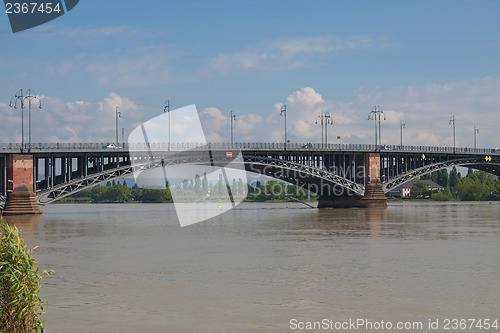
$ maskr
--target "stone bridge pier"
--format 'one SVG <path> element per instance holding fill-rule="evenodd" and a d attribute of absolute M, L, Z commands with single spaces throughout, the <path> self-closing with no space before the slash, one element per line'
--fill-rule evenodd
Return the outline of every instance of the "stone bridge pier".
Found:
<path fill-rule="evenodd" d="M 356 207 L 361 208 L 366 208 L 387 207 L 387 199 L 384 193 L 380 177 L 381 161 L 379 153 L 364 153 L 365 160 L 364 164 L 365 180 L 365 192 L 362 197 L 346 193 L 339 195 L 320 196 L 318 200 L 318 208 L 352 208 Z"/>
<path fill-rule="evenodd" d="M 6 174 L 7 202 L 2 215 L 42 214 L 42 212 L 36 203 L 34 189 L 34 159 L 33 155 L 25 154 L 9 154 L 6 159 Z"/>

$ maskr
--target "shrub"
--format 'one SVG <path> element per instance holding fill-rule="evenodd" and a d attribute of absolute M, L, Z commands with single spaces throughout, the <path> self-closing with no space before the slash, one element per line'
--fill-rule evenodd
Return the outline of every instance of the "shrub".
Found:
<path fill-rule="evenodd" d="M 41 275 L 36 261 L 32 256 L 32 250 L 28 250 L 21 238 L 20 239 L 18 228 L 0 222 L 0 332 L 5 333 L 30 333 L 40 331 L 44 328 L 44 322 L 41 318 L 43 307 L 43 302 L 38 295 L 40 288 Z"/>

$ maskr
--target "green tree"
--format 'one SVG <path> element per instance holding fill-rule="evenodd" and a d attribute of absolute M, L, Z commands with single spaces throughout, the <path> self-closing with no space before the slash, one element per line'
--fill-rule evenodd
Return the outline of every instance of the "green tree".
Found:
<path fill-rule="evenodd" d="M 451 201 L 453 198 L 450 190 L 448 187 L 443 190 L 432 194 L 432 199 L 436 201 Z"/>
<path fill-rule="evenodd" d="M 95 185 L 97 186 L 92 187 L 89 192 L 89 197 L 93 200 L 91 201 L 97 202 L 101 201 L 101 199 L 105 191 L 105 187 L 104 187 L 100 185 Z"/>
<path fill-rule="evenodd" d="M 438 184 L 444 187 L 447 187 L 449 182 L 449 178 L 448 171 L 447 169 L 444 169 L 437 171 L 438 175 L 437 179 L 434 181 Z"/>
<path fill-rule="evenodd" d="M 428 188 L 426 183 L 418 181 L 412 186 L 411 191 L 411 196 L 415 198 L 418 198 L 425 197 L 429 196 L 431 192 Z"/>
<path fill-rule="evenodd" d="M 457 167 L 453 167 L 451 173 L 450 171 L 449 180 L 449 185 L 451 189 L 455 188 L 457 186 L 460 179 L 459 175 L 456 168 Z"/>
<path fill-rule="evenodd" d="M 240 178 L 239 177 L 238 184 L 238 194 L 242 195 L 245 194 L 244 191 L 243 180 Z"/>
<path fill-rule="evenodd" d="M 219 174 L 218 187 L 218 193 L 220 194 L 224 194 L 224 191 L 223 178 L 222 174 Z"/>
<path fill-rule="evenodd" d="M 460 180 L 458 184 L 455 188 L 455 193 L 459 200 L 464 201 L 478 201 L 483 200 L 489 197 L 490 192 L 487 188 L 486 184 L 481 182 L 479 179 L 473 179 L 473 177 L 465 177 Z"/>
<path fill-rule="evenodd" d="M 201 180 L 199 174 L 196 174 L 195 176 L 194 189 L 196 194 L 199 195 L 201 194 L 202 189 Z"/>
<path fill-rule="evenodd" d="M 205 194 L 208 193 L 208 188 L 209 186 L 207 178 L 207 174 L 208 173 L 204 172 L 202 184 L 203 193 Z"/>
<path fill-rule="evenodd" d="M 240 194 L 238 192 L 237 182 L 236 184 L 236 180 L 234 177 L 232 182 L 231 189 L 231 193 L 234 195 Z"/>
<path fill-rule="evenodd" d="M 101 201 L 114 202 L 123 202 L 129 199 L 131 195 L 131 193 L 130 189 L 126 186 L 118 184 L 115 185 L 107 188 L 106 188 L 105 192 L 102 195 L 100 199 Z"/>

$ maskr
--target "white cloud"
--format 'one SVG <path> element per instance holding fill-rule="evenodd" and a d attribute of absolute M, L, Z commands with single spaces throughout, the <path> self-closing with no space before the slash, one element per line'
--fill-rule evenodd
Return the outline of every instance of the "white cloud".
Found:
<path fill-rule="evenodd" d="M 404 143 L 410 145 L 452 146 L 453 142 L 452 128 L 449 124 L 450 116 L 455 115 L 458 146 L 469 147 L 473 146 L 473 127 L 479 125 L 478 146 L 499 149 L 498 128 L 500 121 L 500 98 L 497 93 L 500 89 L 500 78 L 484 78 L 439 84 L 405 87 L 398 86 L 383 90 L 369 91 L 365 89 L 355 92 L 352 99 L 343 101 L 331 100 L 311 87 L 305 87 L 292 92 L 284 99 L 287 109 L 287 136 L 292 143 L 321 142 L 321 127 L 315 123 L 320 113 L 328 112 L 335 123 L 328 127 L 329 143 L 337 142 L 338 135 L 343 143 L 374 143 L 374 122 L 366 119 L 374 104 L 381 106 L 387 119 L 381 123 L 383 144 L 400 144 L 400 121 L 404 120 L 406 127 L 404 131 Z M 83 100 L 66 102 L 56 97 L 42 96 L 43 109 L 32 110 L 33 126 L 33 142 L 56 140 L 60 142 L 83 141 L 114 142 L 115 129 L 114 114 L 117 105 L 124 116 L 120 121 L 120 127 L 125 127 L 128 131 L 136 126 L 138 121 L 143 119 L 144 108 L 135 101 L 115 93 L 111 93 L 100 101 L 89 101 Z M 266 108 L 274 110 L 268 114 L 254 112 L 238 115 L 234 125 L 234 137 L 236 142 L 284 142 L 284 117 L 280 117 L 281 102 Z M 215 106 L 203 109 L 200 115 L 208 141 L 230 141 L 230 117 Z M 20 142 L 20 112 L 0 102 L 0 140 L 8 142 Z M 25 126 L 28 118 L 25 113 Z"/>
<path fill-rule="evenodd" d="M 81 63 L 84 67 L 92 76 L 93 80 L 102 85 L 123 88 L 142 87 L 167 83 L 171 81 L 171 67 L 168 61 L 179 54 L 165 45 L 163 46 L 155 46 L 126 49 L 119 49 L 91 57 L 90 61 L 86 60 Z"/>
<path fill-rule="evenodd" d="M 214 107 L 210 107 L 203 110 L 200 114 L 200 118 L 204 128 L 206 132 L 216 132 L 221 129 L 226 127 L 230 119 L 226 116 L 222 114 L 222 111 Z"/>
<path fill-rule="evenodd" d="M 246 114 L 248 115 L 244 115 L 238 116 L 235 122 L 235 129 L 234 129 L 237 134 L 250 134 L 258 130 L 263 121 L 263 117 L 259 115 L 255 114 Z"/>
<path fill-rule="evenodd" d="M 282 38 L 271 41 L 253 45 L 248 45 L 245 50 L 233 51 L 222 53 L 216 56 L 209 66 L 214 71 L 227 74 L 235 70 L 266 70 L 287 69 L 307 66 L 309 62 L 302 56 L 317 54 L 334 53 L 349 50 L 363 50 L 375 47 L 385 46 L 385 37 L 376 37 L 368 35 L 352 35 L 348 36 L 328 35 L 321 35 L 317 36 L 302 36 L 287 38 Z"/>
<path fill-rule="evenodd" d="M 78 101 L 66 102 L 57 97 L 49 96 L 40 96 L 43 107 L 40 111 L 37 107 L 32 109 L 32 142 L 111 142 L 115 140 L 115 106 L 119 107 L 123 117 L 119 121 L 119 127 L 129 129 L 135 127 L 134 121 L 140 118 L 144 110 L 141 106 L 129 99 L 111 92 L 108 97 L 96 102 L 86 101 Z M 2 141 L 9 142 L 21 142 L 21 115 L 19 111 L 4 105 L 0 104 L 0 120 L 2 136 Z M 25 109 L 24 119 L 25 125 L 25 141 L 28 141 L 28 113 Z M 121 141 L 121 129 L 119 135 Z"/>
<path fill-rule="evenodd" d="M 452 128 L 449 124 L 450 116 L 455 115 L 456 122 L 457 145 L 468 147 L 473 146 L 473 129 L 475 125 L 483 129 L 478 137 L 478 146 L 493 147 L 497 146 L 498 139 L 495 134 L 500 118 L 498 111 L 500 107 L 500 100 L 498 93 L 500 89 L 500 78 L 483 78 L 438 84 L 434 83 L 421 86 L 401 87 L 394 87 L 384 91 L 360 92 L 357 99 L 354 103 L 354 107 L 369 112 L 370 105 L 381 105 L 384 110 L 386 109 L 387 120 L 383 124 L 382 134 L 385 142 L 397 144 L 400 136 L 399 121 L 404 120 L 407 126 L 404 131 L 406 144 L 425 145 L 440 145 L 453 146 Z"/>
<path fill-rule="evenodd" d="M 105 39 L 114 38 L 129 40 L 132 38 L 138 38 L 145 35 L 146 33 L 145 29 L 134 26 L 120 25 L 122 26 L 105 26 L 99 27 L 88 25 L 90 26 L 67 26 L 59 24 L 48 24 L 38 27 L 42 31 L 49 32 L 49 34 L 41 34 L 41 36 L 46 36 L 52 39 L 55 37 L 72 41 L 76 43 L 80 43 L 84 42 L 91 43 Z"/>
<path fill-rule="evenodd" d="M 321 142 L 321 126 L 315 123 L 321 112 L 328 112 L 334 121 L 328 128 L 328 143 L 339 142 L 336 137 L 340 135 L 342 143 L 374 143 L 374 122 L 367 119 L 369 113 L 374 105 L 381 106 L 387 119 L 381 121 L 382 144 L 400 144 L 400 120 L 404 121 L 406 125 L 404 132 L 404 144 L 413 145 L 453 146 L 452 128 L 449 124 L 450 116 L 455 115 L 458 146 L 469 147 L 473 146 L 473 127 L 479 125 L 478 146 L 490 148 L 500 147 L 500 143 L 497 134 L 500 121 L 500 98 L 497 93 L 500 89 L 500 78 L 485 78 L 438 84 L 431 84 L 420 86 L 402 87 L 398 86 L 385 90 L 358 90 L 352 100 L 344 101 L 326 100 L 321 94 L 310 87 L 305 87 L 289 94 L 285 101 L 287 108 L 287 137 L 292 143 Z M 273 112 L 266 116 L 254 114 L 239 115 L 235 127 L 235 137 L 240 134 L 244 140 L 254 142 L 284 142 L 284 119 L 279 115 L 283 103 L 275 103 Z M 227 141 L 229 137 L 229 119 L 220 117 L 219 137 Z"/>

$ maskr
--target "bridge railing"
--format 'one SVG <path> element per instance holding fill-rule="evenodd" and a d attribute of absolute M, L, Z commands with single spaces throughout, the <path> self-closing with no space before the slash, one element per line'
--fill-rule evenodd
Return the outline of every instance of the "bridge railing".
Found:
<path fill-rule="evenodd" d="M 99 151 L 122 150 L 167 150 L 178 151 L 202 149 L 226 150 L 285 150 L 285 143 L 253 143 L 249 142 L 237 143 L 233 143 L 215 142 L 206 144 L 202 143 L 188 142 L 181 143 L 177 142 L 167 143 L 153 142 L 148 145 L 144 144 L 135 144 L 121 143 L 117 145 L 105 143 L 31 143 L 31 152 L 71 150 L 74 151 Z M 354 144 L 345 144 L 331 143 L 327 144 L 313 143 L 287 143 L 286 150 L 296 150 L 313 151 L 317 150 L 326 151 L 378 151 L 382 152 L 399 151 L 403 152 L 442 153 L 491 154 L 500 154 L 500 149 L 482 148 L 428 146 L 390 145 Z M 0 152 L 11 153 L 20 152 L 22 147 L 21 143 L 5 143 L 0 145 Z M 24 151 L 28 152 L 28 144 L 25 144 Z"/>

